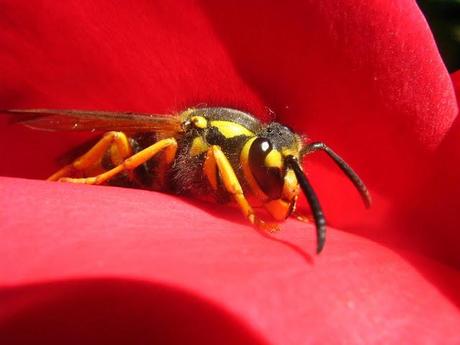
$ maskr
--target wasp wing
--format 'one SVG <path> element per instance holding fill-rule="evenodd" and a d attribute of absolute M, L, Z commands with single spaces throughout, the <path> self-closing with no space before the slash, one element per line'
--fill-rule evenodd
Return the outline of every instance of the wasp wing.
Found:
<path fill-rule="evenodd" d="M 92 131 L 96 130 L 107 131 L 113 130 L 130 132 L 134 131 L 157 132 L 182 132 L 180 115 L 161 115 L 142 113 L 126 112 L 93 111 L 71 110 L 37 109 L 13 109 L 1 112 L 11 115 L 21 115 L 16 122 L 28 127 L 35 129 L 50 131 Z"/>

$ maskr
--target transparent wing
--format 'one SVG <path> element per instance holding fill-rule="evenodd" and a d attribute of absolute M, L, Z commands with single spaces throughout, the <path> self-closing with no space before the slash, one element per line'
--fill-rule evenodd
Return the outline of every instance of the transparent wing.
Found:
<path fill-rule="evenodd" d="M 52 131 L 91 131 L 95 130 L 108 131 L 112 130 L 125 131 L 141 131 L 164 132 L 182 132 L 180 115 L 160 115 L 143 113 L 125 112 L 92 111 L 74 110 L 34 109 L 13 109 L 11 110 L 0 111 L 5 114 L 13 115 L 13 121 L 34 129 Z"/>

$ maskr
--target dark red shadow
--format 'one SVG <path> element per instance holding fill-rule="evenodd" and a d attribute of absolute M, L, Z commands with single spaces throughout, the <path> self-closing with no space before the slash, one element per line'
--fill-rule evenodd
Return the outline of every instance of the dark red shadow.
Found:
<path fill-rule="evenodd" d="M 216 306 L 212 302 L 178 289 L 155 283 L 121 279 L 83 279 L 38 284 L 9 288 L 1 288 L 0 293 L 0 341 L 1 345 L 26 344 L 184 344 L 268 344 L 262 338 L 227 311 Z"/>

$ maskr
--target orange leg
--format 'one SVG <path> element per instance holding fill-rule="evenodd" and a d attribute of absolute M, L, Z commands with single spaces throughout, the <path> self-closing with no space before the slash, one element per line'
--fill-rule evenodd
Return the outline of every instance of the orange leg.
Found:
<path fill-rule="evenodd" d="M 112 169 L 96 176 L 84 178 L 72 178 L 62 177 L 57 181 L 65 182 L 89 184 L 100 184 L 105 182 L 116 175 L 124 171 L 131 171 L 150 159 L 160 152 L 165 152 L 164 159 L 166 164 L 171 164 L 175 157 L 177 148 L 177 141 L 173 138 L 169 138 L 161 140 L 137 153 L 126 159 L 120 164 Z"/>
<path fill-rule="evenodd" d="M 225 188 L 233 197 L 239 206 L 243 214 L 251 223 L 259 228 L 270 232 L 274 232 L 279 230 L 278 224 L 266 223 L 258 218 L 244 195 L 242 188 L 234 171 L 229 161 L 219 146 L 213 145 L 208 149 L 206 159 L 203 168 L 204 173 L 208 179 L 213 189 L 217 189 L 217 169 L 219 172 Z"/>
<path fill-rule="evenodd" d="M 111 131 L 106 133 L 91 149 L 72 163 L 67 165 L 48 178 L 49 181 L 57 181 L 62 178 L 74 176 L 75 173 L 79 172 L 83 172 L 88 169 L 95 168 L 99 165 L 106 152 L 109 151 L 112 162 L 116 165 L 121 164 L 125 158 L 129 157 L 132 153 L 132 150 L 126 135 L 122 132 Z"/>

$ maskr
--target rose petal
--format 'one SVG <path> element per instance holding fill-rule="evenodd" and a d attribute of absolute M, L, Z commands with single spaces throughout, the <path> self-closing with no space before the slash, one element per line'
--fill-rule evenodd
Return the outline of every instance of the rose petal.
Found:
<path fill-rule="evenodd" d="M 399 255 L 377 244 L 330 228 L 327 248 L 321 256 L 309 256 L 314 247 L 314 233 L 312 226 L 291 220 L 283 224 L 283 231 L 273 236 L 263 236 L 241 220 L 240 215 L 224 206 L 190 203 L 185 199 L 158 193 L 109 187 L 96 187 L 2 178 L 0 182 L 2 219 L 0 255 L 0 275 L 10 297 L 7 301 L 12 306 L 0 320 L 0 335 L 13 328 L 41 337 L 33 322 L 39 309 L 45 315 L 53 310 L 70 322 L 74 321 L 78 314 L 63 315 L 63 311 L 76 300 L 96 299 L 91 309 L 98 315 L 104 315 L 107 305 L 98 296 L 103 288 L 91 279 L 109 277 L 125 280 L 140 279 L 154 286 L 143 289 L 148 304 L 154 298 L 155 286 L 168 286 L 192 295 L 218 313 L 222 319 L 233 318 L 272 344 L 331 343 L 338 339 L 345 343 L 398 343 L 405 342 L 454 343 L 459 341 L 458 326 L 460 318 L 457 307 L 449 298 L 458 300 L 460 277 L 457 271 L 409 253 L 404 254 L 411 263 Z M 115 298 L 122 307 L 131 302 L 135 314 L 142 306 L 143 300 L 122 294 L 123 286 L 136 292 L 136 283 L 106 283 L 108 302 Z M 158 304 L 157 311 L 148 311 L 148 320 L 166 312 Z M 101 328 L 114 326 L 111 320 L 101 319 Z M 206 318 L 206 310 L 197 309 L 197 318 Z M 52 282 L 46 286 L 24 285 L 38 282 Z M 80 297 L 73 290 L 83 285 Z M 105 331 L 109 339 L 112 330 Z M 51 297 L 48 289 L 55 292 Z"/>
<path fill-rule="evenodd" d="M 393 244 L 402 232 L 401 245 L 410 246 L 415 228 L 407 214 L 425 179 L 421 172 L 429 172 L 434 150 L 442 142 L 458 111 L 448 76 L 438 54 L 428 28 L 414 1 L 358 3 L 354 1 L 328 1 L 273 4 L 152 3 L 147 1 L 113 7 L 109 2 L 70 1 L 63 3 L 41 1 L 21 3 L 4 1 L 0 6 L 0 39 L 4 53 L 0 54 L 1 107 L 45 107 L 172 112 L 202 103 L 237 107 L 267 118 L 264 106 L 275 110 L 282 121 L 332 145 L 363 176 L 377 196 L 374 210 L 366 216 L 360 210 L 356 194 L 345 180 L 320 162 L 306 166 L 334 224 Z M 229 313 L 251 330 L 246 337 L 261 333 L 271 343 L 298 344 L 309 342 L 377 342 L 392 343 L 425 341 L 435 343 L 458 342 L 458 272 L 408 252 L 393 253 L 385 247 L 342 232 L 330 230 L 326 255 L 313 259 L 304 253 L 307 244 L 314 248 L 313 228 L 291 221 L 284 224 L 288 230 L 269 241 L 246 225 L 234 225 L 242 220 L 236 210 L 198 204 L 191 207 L 181 198 L 139 191 L 9 180 L 3 182 L 0 212 L 2 237 L 0 274 L 14 291 L 44 291 L 38 284 L 27 288 L 23 284 L 61 280 L 48 286 L 67 295 L 67 279 L 79 278 L 93 287 L 92 278 L 104 276 L 145 279 L 148 284 L 168 285 L 201 301 L 210 300 L 225 320 Z M 78 135 L 40 133 L 6 126 L 4 121 L 0 146 L 3 162 L 0 173 L 15 176 L 43 177 L 53 171 L 52 160 L 87 137 Z M 444 247 L 424 236 L 422 245 L 436 252 Z M 15 325 L 16 316 L 8 313 L 5 325 Z M 36 321 L 23 312 L 21 320 Z M 27 306 L 36 308 L 35 298 Z"/>

